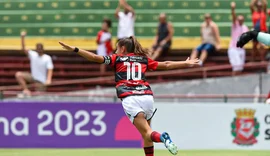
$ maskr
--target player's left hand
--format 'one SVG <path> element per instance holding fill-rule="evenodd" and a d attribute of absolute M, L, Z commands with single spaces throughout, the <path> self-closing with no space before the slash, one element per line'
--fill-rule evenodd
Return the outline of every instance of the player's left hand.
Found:
<path fill-rule="evenodd" d="M 188 57 L 185 62 L 188 64 L 186 65 L 193 67 L 200 66 L 200 60 L 198 58 L 194 59 L 191 59 Z"/>
<path fill-rule="evenodd" d="M 75 47 L 73 46 L 71 46 L 62 42 L 59 42 L 60 45 L 62 45 L 62 48 L 69 51 L 74 51 Z"/>

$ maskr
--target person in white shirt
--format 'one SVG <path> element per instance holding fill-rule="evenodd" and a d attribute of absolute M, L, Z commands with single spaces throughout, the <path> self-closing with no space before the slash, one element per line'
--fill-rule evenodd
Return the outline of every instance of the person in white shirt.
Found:
<path fill-rule="evenodd" d="M 118 20 L 118 27 L 117 36 L 118 40 L 126 37 L 135 36 L 134 33 L 134 28 L 135 16 L 135 12 L 133 8 L 124 0 L 119 0 L 119 3 L 117 9 L 116 7 L 115 15 Z M 124 8 L 124 12 L 121 12 L 120 10 L 122 6 Z"/>
<path fill-rule="evenodd" d="M 36 87 L 36 90 L 40 91 L 44 91 L 46 89 L 46 85 L 47 85 L 51 84 L 52 80 L 53 70 L 53 64 L 52 60 L 50 56 L 46 54 L 44 54 L 43 44 L 39 43 L 36 44 L 36 51 L 30 50 L 26 50 L 25 47 L 25 40 L 26 32 L 22 32 L 21 35 L 21 39 L 22 49 L 24 52 L 28 57 L 30 61 L 31 74 L 27 72 L 16 72 L 15 76 L 18 82 L 22 88 L 23 90 L 23 94 L 28 96 L 31 95 L 31 92 L 27 86 L 27 83 L 35 83 Z"/>

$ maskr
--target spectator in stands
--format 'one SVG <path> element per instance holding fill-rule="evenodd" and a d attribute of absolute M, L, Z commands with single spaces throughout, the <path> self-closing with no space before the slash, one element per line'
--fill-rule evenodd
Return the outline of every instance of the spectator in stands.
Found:
<path fill-rule="evenodd" d="M 191 55 L 191 59 L 194 59 L 198 57 L 198 56 L 200 52 L 200 65 L 202 66 L 205 61 L 206 60 L 208 55 L 211 54 L 220 49 L 220 36 L 219 29 L 216 23 L 212 21 L 211 15 L 209 14 L 205 14 L 205 21 L 202 23 L 200 33 L 201 31 L 201 34 L 202 44 L 192 51 Z"/>
<path fill-rule="evenodd" d="M 174 29 L 172 24 L 171 22 L 167 22 L 166 18 L 166 14 L 165 13 L 161 13 L 159 16 L 159 25 L 157 29 L 157 33 L 154 40 L 154 44 L 153 44 L 151 52 L 152 52 L 151 57 L 154 61 L 155 60 L 162 54 L 167 53 L 171 46 L 172 42 L 172 38 L 174 33 Z"/>
<path fill-rule="evenodd" d="M 31 74 L 27 72 L 16 72 L 15 76 L 18 82 L 22 88 L 23 90 L 23 95 L 31 96 L 31 91 L 27 88 L 27 83 L 34 83 L 37 91 L 45 91 L 47 85 L 51 84 L 52 80 L 53 70 L 53 64 L 52 60 L 50 56 L 46 54 L 44 54 L 43 44 L 39 43 L 36 44 L 36 51 L 30 50 L 26 50 L 25 47 L 25 40 L 26 32 L 22 32 L 21 35 L 21 39 L 22 49 L 26 55 L 27 55 L 30 60 Z"/>
<path fill-rule="evenodd" d="M 233 75 L 236 75 L 240 73 L 243 69 L 245 62 L 245 58 L 246 54 L 245 49 L 241 48 L 237 48 L 236 45 L 238 39 L 241 34 L 246 32 L 248 31 L 248 27 L 244 24 L 244 17 L 245 16 L 241 15 L 236 16 L 235 10 L 236 4 L 235 2 L 231 2 L 231 9 L 232 19 L 231 36 L 231 40 L 230 45 L 228 51 L 229 60 L 232 66 L 233 70 Z"/>
<path fill-rule="evenodd" d="M 267 0 L 251 0 L 250 7 L 250 8 L 252 15 L 253 28 L 258 31 L 261 32 L 267 32 Z M 253 42 L 253 50 L 251 54 L 252 56 L 252 61 L 256 61 L 256 56 L 258 52 L 260 53 L 260 57 L 261 61 L 264 61 L 265 59 L 266 48 L 260 43 L 255 40 Z"/>
<path fill-rule="evenodd" d="M 118 27 L 117 36 L 118 40 L 127 37 L 134 36 L 134 28 L 135 16 L 135 12 L 133 8 L 124 0 L 119 0 L 119 3 L 117 9 L 116 7 L 115 15 L 118 20 Z M 124 12 L 121 12 L 120 10 L 122 6 L 124 8 Z"/>
<path fill-rule="evenodd" d="M 107 56 L 112 54 L 113 50 L 111 40 L 112 36 L 110 32 L 110 27 L 111 29 L 112 24 L 111 20 L 107 19 L 104 19 L 103 21 L 101 30 L 99 31 L 97 35 L 97 39 L 96 41 L 98 45 L 97 50 L 97 54 L 103 56 Z M 106 70 L 106 66 L 103 64 L 100 65 L 100 70 L 101 74 L 104 74 Z"/>

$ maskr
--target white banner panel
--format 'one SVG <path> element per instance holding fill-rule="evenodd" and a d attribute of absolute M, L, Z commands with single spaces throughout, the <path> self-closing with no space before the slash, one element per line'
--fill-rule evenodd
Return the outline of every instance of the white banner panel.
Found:
<path fill-rule="evenodd" d="M 252 150 L 259 149 L 270 150 L 270 105 L 258 104 L 235 104 L 231 103 L 223 104 L 214 103 L 202 104 L 180 104 L 160 103 L 156 103 L 155 106 L 158 110 L 153 120 L 152 126 L 155 131 L 163 132 L 166 131 L 171 135 L 173 141 L 178 145 L 180 149 L 239 149 L 243 150 L 248 149 Z M 160 149 L 164 149 L 164 145 L 160 144 L 156 144 L 155 146 Z"/>

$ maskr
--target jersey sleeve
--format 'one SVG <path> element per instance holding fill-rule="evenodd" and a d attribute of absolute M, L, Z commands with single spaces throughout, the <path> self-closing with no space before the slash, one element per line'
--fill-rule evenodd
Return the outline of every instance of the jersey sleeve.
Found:
<path fill-rule="evenodd" d="M 129 18 L 133 18 L 134 14 L 133 16 L 133 13 L 129 12 L 128 14 Z"/>
<path fill-rule="evenodd" d="M 124 13 L 122 12 L 118 12 L 118 16 L 119 18 L 123 17 Z"/>
<path fill-rule="evenodd" d="M 108 65 L 113 68 L 115 64 L 117 55 L 115 54 L 108 56 L 103 56 L 104 58 L 104 62 L 102 63 Z"/>
<path fill-rule="evenodd" d="M 148 59 L 148 70 L 153 71 L 155 71 L 157 69 L 158 63 L 158 62 L 153 60 L 149 58 Z"/>
<path fill-rule="evenodd" d="M 28 55 L 29 59 L 31 59 L 36 55 L 38 55 L 37 52 L 36 52 L 32 50 L 28 50 Z"/>

